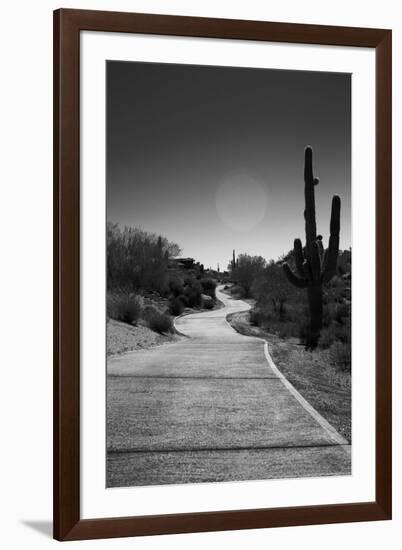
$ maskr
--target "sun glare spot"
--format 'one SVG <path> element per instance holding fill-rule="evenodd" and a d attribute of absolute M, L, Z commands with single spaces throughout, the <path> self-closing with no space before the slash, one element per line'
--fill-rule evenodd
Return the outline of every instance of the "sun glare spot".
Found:
<path fill-rule="evenodd" d="M 223 180 L 219 183 L 216 194 L 216 209 L 220 219 L 225 226 L 237 232 L 246 232 L 251 230 L 257 226 L 263 219 L 266 213 L 268 199 L 266 190 L 264 185 L 255 178 L 246 173 L 239 172 L 225 176 Z"/>

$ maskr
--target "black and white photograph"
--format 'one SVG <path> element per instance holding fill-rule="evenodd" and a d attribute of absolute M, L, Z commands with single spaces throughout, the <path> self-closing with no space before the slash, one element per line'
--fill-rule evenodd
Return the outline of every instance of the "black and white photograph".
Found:
<path fill-rule="evenodd" d="M 68 549 L 127 550 L 271 550 L 399 549 L 402 536 L 401 476 L 402 402 L 397 393 L 402 384 L 402 154 L 402 23 L 396 2 L 339 1 L 333 10 L 320 0 L 268 2 L 157 0 L 34 2 L 23 1 L 2 4 L 2 181 L 2 351 L 1 442 L 2 547 L 6 550 L 48 550 L 68 541 Z"/>
<path fill-rule="evenodd" d="M 351 237 L 351 74 L 344 73 L 119 61 L 106 61 L 106 364 L 106 488 L 343 476 L 352 475 L 351 377 L 352 242 Z"/>

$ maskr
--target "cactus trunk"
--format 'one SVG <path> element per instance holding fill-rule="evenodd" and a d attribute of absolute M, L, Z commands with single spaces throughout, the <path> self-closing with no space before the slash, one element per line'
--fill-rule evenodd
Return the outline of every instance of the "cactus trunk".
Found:
<path fill-rule="evenodd" d="M 310 330 L 306 337 L 306 347 L 309 349 L 313 349 L 317 346 L 322 326 L 323 309 L 322 290 L 322 285 L 316 285 L 307 287 L 310 318 Z"/>

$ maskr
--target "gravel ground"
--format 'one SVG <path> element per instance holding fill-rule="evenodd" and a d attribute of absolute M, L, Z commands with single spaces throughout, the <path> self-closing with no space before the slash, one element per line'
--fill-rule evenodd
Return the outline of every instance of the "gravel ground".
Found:
<path fill-rule="evenodd" d="M 135 350 L 147 349 L 167 343 L 181 340 L 182 336 L 175 334 L 159 334 L 151 330 L 145 326 L 131 326 L 125 323 L 109 319 L 107 322 L 107 356 L 116 355 Z"/>

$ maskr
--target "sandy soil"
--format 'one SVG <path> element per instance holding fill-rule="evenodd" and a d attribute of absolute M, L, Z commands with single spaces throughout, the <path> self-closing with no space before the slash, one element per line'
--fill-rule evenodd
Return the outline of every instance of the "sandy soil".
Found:
<path fill-rule="evenodd" d="M 140 325 L 136 327 L 114 320 L 107 320 L 107 356 L 116 355 L 135 350 L 147 349 L 167 343 L 178 341 L 183 337 L 176 334 L 161 335 L 149 329 L 148 327 Z"/>

